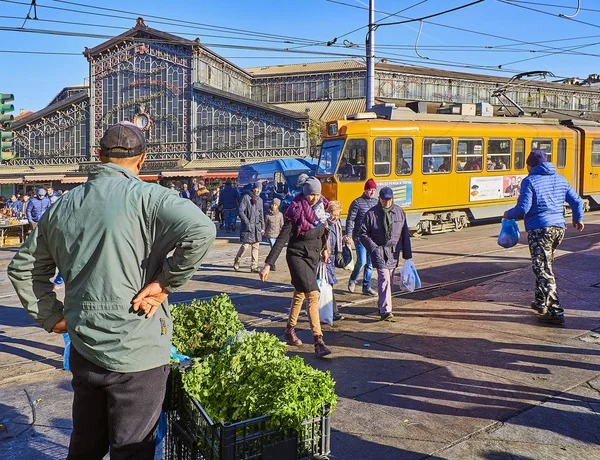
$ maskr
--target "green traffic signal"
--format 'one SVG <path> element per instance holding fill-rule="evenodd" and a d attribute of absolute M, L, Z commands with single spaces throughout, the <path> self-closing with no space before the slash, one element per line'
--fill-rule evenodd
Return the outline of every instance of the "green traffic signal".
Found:
<path fill-rule="evenodd" d="M 11 114 L 0 114 L 0 128 L 5 127 L 3 128 L 7 128 L 10 127 L 10 126 L 14 120 L 14 116 Z"/>
<path fill-rule="evenodd" d="M 14 101 L 14 95 L 12 94 L 4 93 L 0 93 L 0 101 L 3 105 L 5 102 L 9 102 Z"/>

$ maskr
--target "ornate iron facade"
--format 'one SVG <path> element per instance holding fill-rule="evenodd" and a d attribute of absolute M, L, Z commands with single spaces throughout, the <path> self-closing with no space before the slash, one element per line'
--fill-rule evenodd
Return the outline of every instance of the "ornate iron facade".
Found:
<path fill-rule="evenodd" d="M 89 136 L 89 101 L 86 97 L 82 100 L 61 106 L 30 123 L 23 124 L 14 130 L 15 136 L 15 148 L 16 158 L 10 161 L 12 165 L 49 165 L 74 164 L 88 159 L 89 146 L 88 142 Z"/>
<path fill-rule="evenodd" d="M 188 46 L 147 42 L 141 39 L 122 42 L 89 58 L 91 63 L 92 89 L 93 136 L 92 147 L 95 152 L 105 129 L 118 121 L 125 120 L 132 121 L 143 129 L 147 137 L 149 157 L 164 157 L 164 154 L 185 154 L 190 151 L 189 137 L 192 73 L 192 48 Z"/>
<path fill-rule="evenodd" d="M 299 120 L 276 113 L 276 109 L 270 110 L 261 109 L 249 103 L 245 103 L 197 89 L 194 94 L 197 125 L 193 130 L 193 159 L 246 158 L 256 158 L 262 156 L 270 158 L 306 155 L 306 136 L 304 126 Z"/>

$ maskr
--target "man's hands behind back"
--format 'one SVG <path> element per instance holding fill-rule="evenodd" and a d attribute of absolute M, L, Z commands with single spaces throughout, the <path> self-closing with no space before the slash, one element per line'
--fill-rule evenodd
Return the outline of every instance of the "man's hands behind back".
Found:
<path fill-rule="evenodd" d="M 167 297 L 168 293 L 163 288 L 161 284 L 157 281 L 153 281 L 143 288 L 137 296 L 132 300 L 132 308 L 134 312 L 143 312 L 147 318 L 151 318 Z"/>

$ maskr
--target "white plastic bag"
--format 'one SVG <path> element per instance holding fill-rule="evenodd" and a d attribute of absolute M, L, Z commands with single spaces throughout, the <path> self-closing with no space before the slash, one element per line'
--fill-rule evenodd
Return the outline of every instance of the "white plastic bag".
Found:
<path fill-rule="evenodd" d="M 350 246 L 346 244 L 344 244 L 342 252 L 343 252 L 344 261 L 346 264 L 343 269 L 351 272 L 353 271 L 355 266 L 355 262 L 353 252 Z"/>
<path fill-rule="evenodd" d="M 394 277 L 394 285 L 398 286 L 402 290 L 412 292 L 417 288 L 421 288 L 421 281 L 415 266 L 411 259 L 405 260 L 401 270 L 395 272 Z"/>
<path fill-rule="evenodd" d="M 318 268 L 317 277 L 317 284 L 320 292 L 319 295 L 319 314 L 321 322 L 333 326 L 333 288 L 327 281 L 327 271 L 324 263 L 320 263 Z"/>

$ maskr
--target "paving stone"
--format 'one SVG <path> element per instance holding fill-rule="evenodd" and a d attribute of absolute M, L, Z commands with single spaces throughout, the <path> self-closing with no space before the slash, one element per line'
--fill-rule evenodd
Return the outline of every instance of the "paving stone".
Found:
<path fill-rule="evenodd" d="M 561 394 L 512 418 L 497 429 L 483 436 L 481 438 L 508 441 L 516 441 L 529 443 L 548 444 L 560 446 L 593 447 L 600 449 L 600 417 L 594 410 L 591 405 L 600 403 L 600 394 L 587 386 L 579 386 L 572 390 Z"/>
<path fill-rule="evenodd" d="M 428 327 L 407 331 L 394 337 L 382 340 L 380 343 L 405 351 L 417 353 L 430 358 L 459 364 L 478 370 L 527 384 L 534 383 L 541 388 L 554 391 L 572 387 L 596 376 L 600 370 L 600 348 L 596 346 L 572 346 L 541 341 L 488 329 L 459 325 L 457 321 L 450 321 L 430 318 Z"/>
<path fill-rule="evenodd" d="M 340 403 L 340 409 L 334 421 L 334 428 L 349 433 L 372 433 L 372 427 L 376 426 L 378 435 L 386 437 L 402 438 L 440 442 L 452 442 L 488 426 L 496 421 L 505 419 L 547 397 L 546 392 L 535 387 L 520 384 L 495 376 L 454 365 L 443 368 L 439 368 L 418 376 L 363 395 L 354 400 L 342 399 Z"/>
<path fill-rule="evenodd" d="M 544 443 L 537 444 L 491 440 L 467 440 L 453 447 L 438 453 L 431 458 L 437 459 L 456 460 L 474 460 L 478 459 L 485 460 L 596 460 L 600 457 L 600 449 L 596 447 L 573 447 L 549 445 Z"/>
<path fill-rule="evenodd" d="M 331 444 L 335 447 L 330 457 L 333 460 L 348 460 L 352 459 L 371 460 L 385 460 L 389 459 L 416 460 L 427 458 L 427 452 L 433 452 L 444 446 L 444 443 L 438 443 L 431 441 L 418 440 L 403 438 L 389 437 L 364 433 L 358 434 L 340 432 L 334 430 L 331 434 Z"/>
<path fill-rule="evenodd" d="M 327 346 L 332 350 L 332 355 L 326 359 L 318 359 L 312 351 L 308 353 L 296 352 L 292 349 L 292 354 L 298 354 L 304 357 L 305 361 L 314 367 L 325 371 L 329 370 L 336 383 L 336 394 L 352 398 L 397 382 L 402 381 L 444 365 L 445 364 L 428 359 L 415 354 L 400 352 L 392 348 L 375 343 L 369 343 L 347 335 L 337 335 L 333 337 L 327 337 Z"/>

